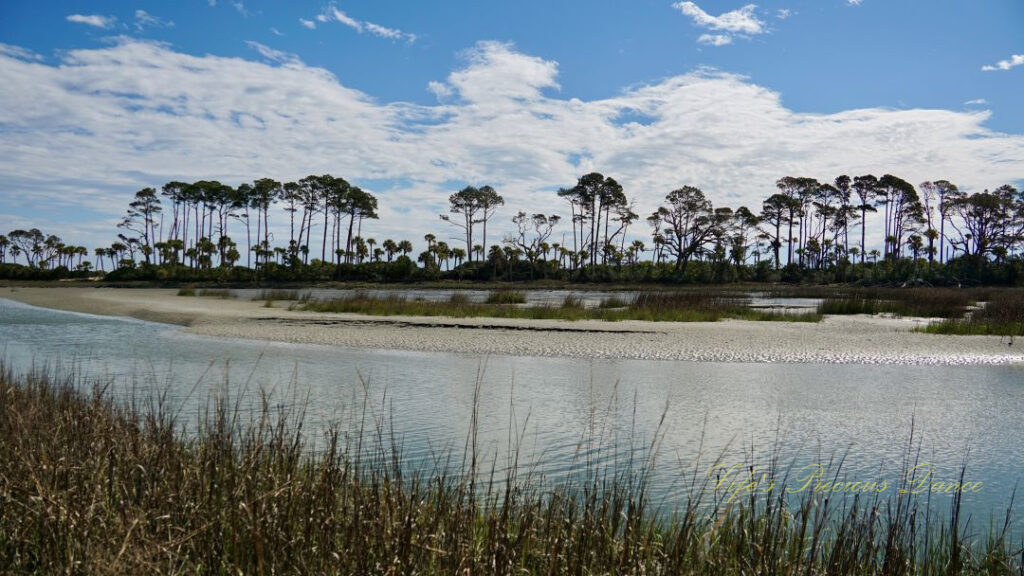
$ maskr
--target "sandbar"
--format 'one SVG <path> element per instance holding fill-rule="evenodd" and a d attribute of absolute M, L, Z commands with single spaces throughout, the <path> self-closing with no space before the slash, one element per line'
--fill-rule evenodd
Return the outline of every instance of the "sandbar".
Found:
<path fill-rule="evenodd" d="M 287 301 L 267 309 L 262 301 L 178 296 L 175 289 L 84 287 L 0 287 L 0 297 L 37 306 L 103 315 L 123 316 L 184 326 L 187 332 L 211 336 L 368 348 L 464 353 L 591 358 L 741 362 L 784 362 L 862 364 L 1024 364 L 1024 343 L 1007 337 L 936 335 L 912 331 L 927 323 L 927 319 L 860 316 L 829 316 L 819 323 L 760 322 L 735 320 L 687 323 L 627 321 L 618 322 L 476 318 L 416 317 L 318 313 L 287 309 Z"/>

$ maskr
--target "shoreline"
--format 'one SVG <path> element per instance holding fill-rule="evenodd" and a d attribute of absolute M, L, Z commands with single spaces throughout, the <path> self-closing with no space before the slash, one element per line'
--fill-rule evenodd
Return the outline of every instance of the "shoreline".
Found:
<path fill-rule="evenodd" d="M 911 330 L 927 323 L 928 319 L 857 316 L 828 316 L 821 323 L 763 322 L 736 320 L 686 323 L 629 321 L 623 322 L 430 317 L 380 316 L 292 311 L 282 307 L 265 308 L 262 301 L 177 296 L 175 289 L 68 287 L 0 288 L 0 297 L 36 306 L 110 316 L 120 316 L 184 326 L 186 332 L 208 336 L 367 348 L 463 353 L 582 358 L 732 362 L 794 362 L 798 363 L 963 365 L 970 364 L 1024 364 L 1024 347 L 1015 346 L 1012 338 L 993 336 L 956 336 L 916 333 Z"/>

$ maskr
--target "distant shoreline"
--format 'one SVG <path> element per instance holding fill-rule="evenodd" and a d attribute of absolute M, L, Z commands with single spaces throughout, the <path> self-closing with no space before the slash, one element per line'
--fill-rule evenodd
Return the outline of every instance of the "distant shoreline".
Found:
<path fill-rule="evenodd" d="M 471 318 L 375 316 L 290 311 L 282 303 L 268 309 L 261 301 L 177 296 L 174 289 L 66 287 L 0 287 L 0 297 L 42 307 L 97 314 L 129 317 L 184 326 L 188 332 L 212 336 L 353 347 L 461 353 L 610 359 L 683 360 L 719 362 L 784 362 L 854 364 L 923 364 L 946 365 L 985 364 L 1024 364 L 1024 345 L 1012 345 L 1012 339 L 993 336 L 951 336 L 916 333 L 911 330 L 927 322 L 923 319 L 856 316 L 827 317 L 821 324 L 737 321 L 683 323 L 627 321 L 617 322 Z"/>

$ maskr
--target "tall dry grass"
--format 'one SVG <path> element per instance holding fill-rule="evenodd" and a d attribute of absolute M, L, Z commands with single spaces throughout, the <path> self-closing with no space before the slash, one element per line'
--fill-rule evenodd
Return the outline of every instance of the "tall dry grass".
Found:
<path fill-rule="evenodd" d="M 377 429 L 347 441 L 332 431 L 313 449 L 302 431 L 302 413 L 272 407 L 267 400 L 251 418 L 242 415 L 226 400 L 214 400 L 188 436 L 164 402 L 127 404 L 114 401 L 101 387 L 82 394 L 82 380 L 39 372 L 19 377 L 0 367 L 0 571 L 22 574 L 763 574 L 912 575 L 1021 574 L 1022 546 L 1009 535 L 1009 519 L 976 532 L 956 498 L 947 514 L 935 518 L 917 496 L 901 495 L 843 500 L 807 494 L 796 499 L 782 490 L 757 492 L 729 501 L 703 482 L 676 511 L 662 511 L 650 502 L 646 475 L 653 461 L 637 457 L 633 468 L 592 470 L 552 485 L 511 461 L 503 471 L 479 458 L 474 433 L 468 439 L 461 474 L 447 466 L 411 471 L 389 434 Z M 770 473 L 781 481 L 787 472 L 773 466 Z"/>

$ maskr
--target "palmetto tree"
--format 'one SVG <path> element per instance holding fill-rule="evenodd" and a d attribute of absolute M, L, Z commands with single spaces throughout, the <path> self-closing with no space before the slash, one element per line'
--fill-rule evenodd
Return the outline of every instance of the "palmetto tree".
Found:
<path fill-rule="evenodd" d="M 398 247 L 397 243 L 393 240 L 389 238 L 382 243 L 382 247 L 385 252 L 388 262 L 391 263 L 394 253 L 398 251 Z"/>

